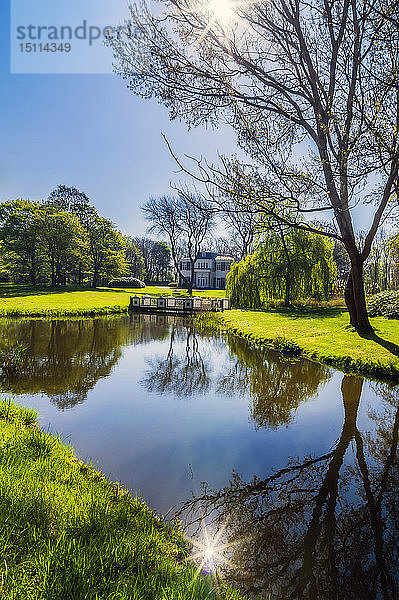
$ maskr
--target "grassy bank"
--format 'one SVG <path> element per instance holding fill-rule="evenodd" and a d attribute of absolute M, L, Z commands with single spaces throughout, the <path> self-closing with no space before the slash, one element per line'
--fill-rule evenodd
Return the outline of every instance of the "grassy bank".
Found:
<path fill-rule="evenodd" d="M 271 309 L 267 311 L 232 310 L 214 317 L 214 327 L 223 322 L 223 328 L 258 342 L 272 345 L 281 350 L 287 349 L 288 353 L 303 355 L 348 372 L 352 372 L 399 381 L 399 321 L 376 317 L 371 320 L 375 331 L 374 335 L 362 337 L 348 326 L 349 319 L 347 311 L 342 308 L 305 308 L 301 309 Z"/>
<path fill-rule="evenodd" d="M 209 579 L 196 576 L 196 568 L 188 562 L 186 545 L 181 534 L 161 521 L 138 499 L 131 496 L 119 486 L 108 481 L 99 472 L 77 460 L 71 448 L 64 445 L 56 438 L 40 431 L 36 425 L 36 416 L 33 411 L 18 407 L 7 401 L 1 401 L 0 409 L 0 597 L 9 600 L 158 600 L 240 599 L 239 594 L 225 590 L 214 591 Z"/>
<path fill-rule="evenodd" d="M 23 317 L 90 316 L 96 316 L 110 314 L 122 314 L 127 312 L 130 296 L 137 294 L 164 295 L 172 294 L 177 295 L 187 295 L 187 291 L 149 286 L 143 289 L 125 289 L 103 288 L 90 289 L 68 288 L 59 288 L 51 289 L 47 287 L 42 288 L 25 285 L 18 285 L 0 284 L 0 317 Z M 226 293 L 222 290 L 212 290 L 210 291 L 196 291 L 195 295 L 218 297 L 223 297 Z"/>

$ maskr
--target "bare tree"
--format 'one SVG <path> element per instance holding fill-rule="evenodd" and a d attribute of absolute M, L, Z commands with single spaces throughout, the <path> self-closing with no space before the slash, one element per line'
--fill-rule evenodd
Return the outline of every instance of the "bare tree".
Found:
<path fill-rule="evenodd" d="M 158 198 L 152 198 L 142 207 L 147 219 L 151 224 L 149 231 L 159 233 L 167 237 L 175 269 L 180 278 L 185 281 L 191 296 L 194 285 L 194 265 L 203 242 L 212 229 L 214 222 L 214 215 L 208 204 L 200 196 L 196 196 L 181 189 L 175 197 L 165 196 Z M 189 280 L 184 276 L 180 267 L 181 251 L 183 247 L 190 264 L 191 272 Z"/>
<path fill-rule="evenodd" d="M 237 241 L 233 235 L 229 234 L 229 235 L 222 237 L 216 237 L 208 240 L 207 244 L 203 246 L 203 251 L 215 252 L 219 255 L 224 256 L 231 256 L 234 260 L 239 261 L 241 258 L 241 248 L 237 245 Z"/>
<path fill-rule="evenodd" d="M 134 38 L 126 34 L 109 41 L 113 48 L 118 72 L 127 80 L 130 89 L 143 97 L 157 96 L 169 109 L 172 118 L 180 117 L 190 125 L 227 121 L 236 129 L 239 143 L 251 156 L 256 168 L 243 174 L 253 193 L 247 195 L 251 210 L 266 212 L 287 225 L 319 232 L 342 242 L 350 258 L 351 268 L 345 295 L 352 325 L 359 331 L 370 331 L 364 292 L 363 265 L 370 252 L 374 237 L 389 208 L 398 186 L 399 91 L 398 86 L 399 60 L 398 2 L 386 4 L 379 0 L 279 0 L 224 3 L 225 11 L 218 10 L 216 2 L 205 3 L 201 0 L 168 0 L 161 16 L 153 16 L 144 4 L 131 6 L 131 17 L 141 35 Z M 374 203 L 372 222 L 362 247 L 357 246 L 352 209 L 371 197 Z M 201 169 L 196 177 L 206 185 L 215 184 L 212 171 Z M 225 189 L 217 180 L 220 201 L 231 193 L 232 169 Z M 309 216 L 328 223 L 310 223 Z M 254 188 L 252 178 L 261 185 Z"/>
<path fill-rule="evenodd" d="M 239 260 L 244 259 L 253 249 L 256 230 L 259 218 L 258 214 L 255 212 L 246 212 L 245 207 L 234 201 L 230 201 L 231 208 L 222 213 L 222 218 L 227 229 L 234 240 L 238 253 Z"/>

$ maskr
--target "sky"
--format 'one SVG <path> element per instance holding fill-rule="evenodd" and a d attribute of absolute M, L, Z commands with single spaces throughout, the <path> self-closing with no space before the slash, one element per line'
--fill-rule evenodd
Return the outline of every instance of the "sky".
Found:
<path fill-rule="evenodd" d="M 84 18 L 90 23 L 118 25 L 129 16 L 126 0 L 56 0 L 3 0 L 0 4 L 0 94 L 1 102 L 0 125 L 0 202 L 16 198 L 44 200 L 58 184 L 76 187 L 85 192 L 101 214 L 111 219 L 125 235 L 145 235 L 147 226 L 139 207 L 150 197 L 171 193 L 170 183 L 181 179 L 176 164 L 170 155 L 161 134 L 165 134 L 177 155 L 205 156 L 211 162 L 216 160 L 218 153 L 232 155 L 238 151 L 233 130 L 226 127 L 213 130 L 202 127 L 189 131 L 184 123 L 170 121 L 167 110 L 155 100 L 143 100 L 127 89 L 126 82 L 112 71 L 112 53 L 101 41 L 96 42 L 94 54 L 86 41 L 72 40 L 75 55 L 23 54 L 18 52 L 17 26 L 35 22 L 79 25 Z M 357 210 L 356 221 L 357 229 L 367 227 L 373 211 L 363 208 Z M 68 64 L 72 73 L 54 74 L 37 74 L 41 70 L 68 71 Z M 101 72 L 105 74 L 75 74 L 79 70 Z M 36 74 L 25 74 L 29 69 Z"/>
<path fill-rule="evenodd" d="M 219 151 L 230 155 L 236 151 L 235 136 L 231 129 L 224 128 L 216 131 L 198 128 L 189 132 L 185 124 L 169 120 L 168 111 L 154 100 L 143 100 L 133 94 L 120 77 L 114 74 L 10 74 L 10 38 L 15 47 L 16 41 L 10 34 L 11 5 L 9 0 L 2 0 L 0 7 L 0 91 L 1 104 L 0 125 L 1 138 L 0 153 L 0 201 L 18 198 L 37 200 L 45 199 L 58 184 L 73 186 L 87 193 L 91 201 L 103 215 L 111 219 L 124 234 L 144 236 L 147 226 L 139 207 L 150 197 L 170 193 L 170 182 L 179 180 L 176 164 L 170 155 L 161 134 L 165 133 L 177 154 L 205 155 L 211 159 L 216 158 Z M 120 19 L 128 12 L 123 0 L 118 0 L 121 11 Z M 107 70 L 111 71 L 112 56 L 107 48 Z M 89 13 L 94 22 L 100 17 Z M 26 0 L 11 0 L 26 4 Z M 35 0 L 36 5 L 44 0 Z"/>

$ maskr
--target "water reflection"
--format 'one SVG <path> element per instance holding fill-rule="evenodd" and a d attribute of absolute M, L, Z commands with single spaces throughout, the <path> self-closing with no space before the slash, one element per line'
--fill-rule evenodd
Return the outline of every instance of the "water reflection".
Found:
<path fill-rule="evenodd" d="M 134 316 L 121 318 L 69 320 L 29 320 L 9 321 L 2 323 L 2 350 L 6 353 L 14 348 L 17 340 L 28 346 L 23 374 L 9 374 L 1 380 L 2 391 L 18 395 L 27 394 L 45 393 L 56 406 L 61 409 L 71 408 L 85 401 L 88 393 L 100 379 L 108 377 L 122 356 L 123 347 L 133 344 L 142 344 L 158 339 L 165 339 L 169 333 L 169 323 L 167 319 L 150 319 L 141 320 Z"/>
<path fill-rule="evenodd" d="M 2 323 L 2 347 L 5 352 L 13 348 L 17 340 L 28 346 L 26 365 L 22 374 L 8 376 L 2 380 L 2 390 L 17 395 L 43 393 L 60 409 L 70 408 L 85 401 L 88 393 L 100 379 L 108 377 L 121 358 L 125 346 L 150 344 L 157 340 L 168 341 L 163 353 L 154 353 L 147 361 L 147 369 L 140 383 L 151 393 L 191 396 L 195 394 L 203 394 L 212 390 L 217 394 L 251 396 L 250 414 L 256 428 L 276 427 L 290 422 L 294 411 L 302 402 L 311 398 L 330 376 L 328 367 L 307 361 L 288 362 L 266 348 L 256 348 L 248 341 L 232 336 L 215 336 L 209 339 L 198 333 L 192 321 L 164 315 L 133 315 L 120 318 L 47 321 L 43 320 L 8 321 Z"/>
<path fill-rule="evenodd" d="M 189 322 L 185 326 L 181 324 L 177 325 L 174 323 L 171 327 L 169 344 L 166 356 L 155 356 L 147 361 L 148 369 L 145 376 L 141 382 L 150 392 L 165 393 L 172 393 L 179 396 L 190 396 L 196 393 L 202 393 L 208 390 L 211 382 L 211 374 L 212 370 L 210 356 L 204 359 L 201 353 L 198 336 L 194 324 Z M 184 345 L 182 352 L 176 350 L 175 345 L 180 342 Z"/>
<path fill-rule="evenodd" d="M 227 373 L 222 375 L 218 388 L 227 394 L 237 394 L 246 395 L 250 392 L 251 400 L 250 413 L 256 428 L 276 428 L 282 424 L 288 424 L 292 419 L 295 409 L 303 402 L 312 398 L 320 389 L 321 384 L 326 383 L 330 377 L 330 370 L 324 365 L 304 360 L 288 360 L 281 357 L 268 348 L 260 346 L 254 347 L 244 339 L 234 336 L 228 336 L 227 341 L 230 352 L 235 361 L 234 365 Z"/>
<path fill-rule="evenodd" d="M 150 392 L 173 394 L 180 397 L 207 392 L 213 386 L 217 393 L 229 396 L 250 396 L 250 415 L 256 429 L 261 428 L 276 428 L 281 425 L 291 422 L 295 409 L 303 402 L 312 398 L 330 377 L 330 371 L 326 366 L 308 361 L 288 361 L 266 347 L 256 347 L 244 339 L 233 336 L 214 337 L 203 345 L 201 336 L 191 322 L 184 324 L 180 322 L 171 326 L 168 350 L 162 355 L 157 355 L 147 360 L 148 369 L 141 383 Z M 217 356 L 218 350 L 224 359 L 223 363 L 218 363 Z M 229 351 L 229 361 L 225 358 L 226 344 Z"/>
<path fill-rule="evenodd" d="M 384 400 L 383 410 L 370 413 L 376 425 L 373 433 L 362 434 L 357 425 L 357 419 L 363 383 L 362 378 L 344 375 L 341 388 L 344 411 L 344 421 L 339 439 L 330 452 L 319 456 L 315 455 L 290 460 L 285 467 L 264 479 L 254 478 L 247 482 L 235 473 L 228 486 L 216 491 L 205 488 L 203 494 L 185 504 L 183 513 L 192 514 L 192 523 L 199 512 L 208 522 L 212 520 L 218 528 L 225 527 L 225 543 L 231 546 L 230 563 L 234 568 L 224 566 L 225 576 L 247 592 L 269 594 L 274 598 L 339 599 L 394 599 L 399 597 L 398 573 L 399 543 L 399 515 L 397 502 L 399 482 L 398 459 L 399 398 L 398 391 L 385 385 L 376 387 Z"/>
<path fill-rule="evenodd" d="M 145 500 L 162 512 L 196 494 L 184 507 L 184 514 L 195 517 L 200 507 L 204 515 L 218 526 L 225 525 L 224 542 L 233 544 L 230 558 L 234 567 L 224 566 L 225 576 L 248 592 L 262 592 L 266 598 L 351 599 L 398 598 L 398 491 L 399 473 L 397 455 L 399 420 L 399 397 L 396 388 L 340 374 L 324 366 L 302 360 L 289 362 L 269 350 L 233 336 L 208 336 L 198 332 L 190 320 L 154 315 L 135 315 L 131 317 L 62 321 L 1 321 L 3 351 L 13 348 L 17 340 L 29 346 L 27 366 L 20 377 L 10 376 L 2 381 L 2 390 L 26 396 L 25 403 L 36 402 L 35 395 L 47 395 L 51 404 L 48 418 L 57 431 L 68 436 L 84 458 L 94 459 L 106 472 L 142 493 Z M 206 487 L 199 495 L 197 483 L 208 480 L 214 491 Z M 46 414 L 46 400 L 40 397 L 40 415 Z M 365 396 L 371 407 L 365 413 Z M 95 386 L 107 377 L 107 385 Z M 90 397 L 84 407 L 77 406 Z M 76 407 L 68 412 L 56 410 Z"/>

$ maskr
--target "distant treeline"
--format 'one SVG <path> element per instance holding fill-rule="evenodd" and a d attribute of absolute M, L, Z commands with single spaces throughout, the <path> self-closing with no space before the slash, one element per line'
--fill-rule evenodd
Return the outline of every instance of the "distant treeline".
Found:
<path fill-rule="evenodd" d="M 107 283 L 110 279 L 118 277 L 134 277 L 142 279 L 171 279 L 170 266 L 170 252 L 165 243 L 142 239 L 135 240 L 120 233 L 112 222 L 99 214 L 86 195 L 75 188 L 58 186 L 44 202 L 36 202 L 19 199 L 0 204 L 0 277 L 2 281 L 28 282 L 34 285 L 89 285 L 93 287 Z"/>

